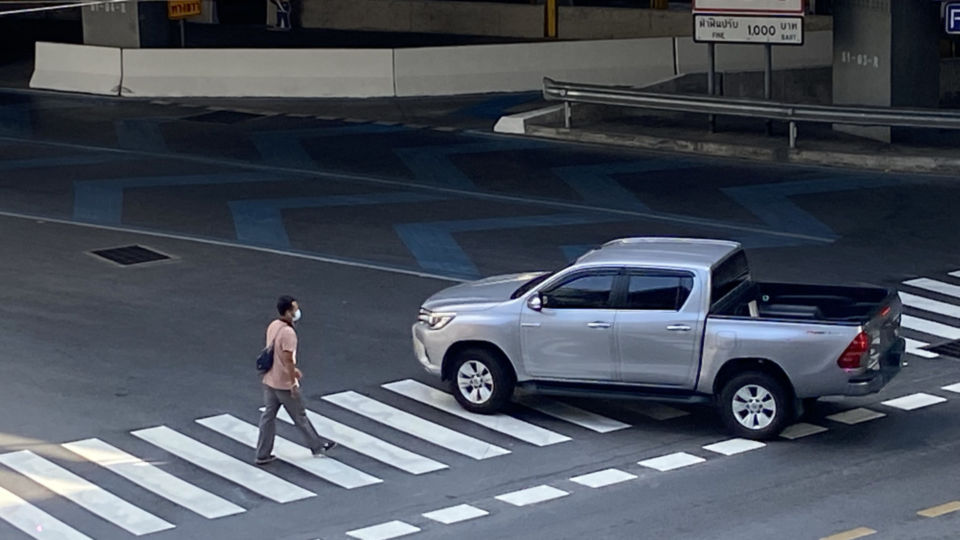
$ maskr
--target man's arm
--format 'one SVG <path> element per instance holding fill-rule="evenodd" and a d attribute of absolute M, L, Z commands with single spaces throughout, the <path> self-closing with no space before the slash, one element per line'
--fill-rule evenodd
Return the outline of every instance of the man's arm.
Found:
<path fill-rule="evenodd" d="M 279 356 L 283 369 L 294 378 L 297 382 L 302 376 L 301 372 L 297 369 L 293 359 L 293 351 L 288 351 L 280 350 Z"/>

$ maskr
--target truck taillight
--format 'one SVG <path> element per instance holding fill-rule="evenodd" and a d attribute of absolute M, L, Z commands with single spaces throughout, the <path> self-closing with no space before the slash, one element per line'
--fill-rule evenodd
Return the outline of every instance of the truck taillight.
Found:
<path fill-rule="evenodd" d="M 852 341 L 836 362 L 840 368 L 851 370 L 861 368 L 862 359 L 863 355 L 869 350 L 870 340 L 866 332 L 860 332 Z"/>

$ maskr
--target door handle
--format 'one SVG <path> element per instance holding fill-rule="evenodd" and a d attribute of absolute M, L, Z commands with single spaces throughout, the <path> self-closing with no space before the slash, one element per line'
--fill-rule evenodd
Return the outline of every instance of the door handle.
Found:
<path fill-rule="evenodd" d="M 607 322 L 602 322 L 598 321 L 596 322 L 592 322 L 587 324 L 588 328 L 600 329 L 604 329 L 612 327 L 611 323 Z"/>
<path fill-rule="evenodd" d="M 692 329 L 689 325 L 679 324 L 670 325 L 665 328 L 669 331 L 682 332 L 686 332 L 692 330 Z"/>

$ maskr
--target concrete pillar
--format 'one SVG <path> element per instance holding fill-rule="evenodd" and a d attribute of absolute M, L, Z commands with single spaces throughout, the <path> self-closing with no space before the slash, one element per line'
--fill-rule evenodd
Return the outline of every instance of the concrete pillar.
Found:
<path fill-rule="evenodd" d="M 902 107 L 937 107 L 939 103 L 939 74 L 940 58 L 937 44 L 941 34 L 938 2 L 911 0 L 833 0 L 834 23 L 833 99 L 835 104 L 851 104 Z M 888 142 L 897 135 L 888 128 L 862 128 L 847 126 L 834 126 L 839 130 Z"/>
<path fill-rule="evenodd" d="M 173 44 L 174 34 L 167 16 L 166 2 L 123 2 L 88 6 L 83 8 L 82 20 L 84 43 L 90 45 L 128 48 L 165 47 Z"/>

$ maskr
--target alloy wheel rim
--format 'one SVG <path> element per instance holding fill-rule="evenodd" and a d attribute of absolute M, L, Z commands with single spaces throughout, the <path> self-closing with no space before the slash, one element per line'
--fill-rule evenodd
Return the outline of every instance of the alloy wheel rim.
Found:
<path fill-rule="evenodd" d="M 494 383 L 492 374 L 486 365 L 480 361 L 472 360 L 468 360 L 461 365 L 457 374 L 457 383 L 461 395 L 471 403 L 481 405 L 489 401 L 493 393 L 494 387 Z"/>
<path fill-rule="evenodd" d="M 750 384 L 742 387 L 735 393 L 731 403 L 734 416 L 740 425 L 751 430 L 761 430 L 769 426 L 777 416 L 777 405 L 776 400 L 771 392 L 762 386 L 755 384 Z"/>

